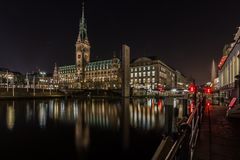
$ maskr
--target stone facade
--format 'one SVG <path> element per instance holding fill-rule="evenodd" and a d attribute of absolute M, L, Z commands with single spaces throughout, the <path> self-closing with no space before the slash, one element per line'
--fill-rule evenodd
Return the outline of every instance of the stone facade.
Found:
<path fill-rule="evenodd" d="M 57 67 L 55 66 L 53 79 L 55 83 L 59 84 L 59 88 L 72 88 L 85 89 L 89 88 L 90 89 L 99 88 L 103 89 L 114 88 L 118 88 L 122 85 L 120 85 L 120 81 L 121 83 L 119 70 L 120 68 L 120 60 L 114 56 L 113 59 L 90 62 L 90 47 L 91 49 L 90 43 L 88 39 L 87 32 L 87 26 L 84 15 L 84 5 L 82 11 L 82 16 L 80 20 L 79 31 L 78 37 L 76 43 L 76 60 L 74 65 L 68 65 Z"/>
<path fill-rule="evenodd" d="M 131 65 L 131 69 L 130 76 L 131 82 L 130 80 L 131 87 L 141 89 L 139 88 L 150 89 L 157 89 L 158 85 L 164 86 L 166 88 L 172 88 L 176 86 L 175 83 L 175 70 L 168 66 L 159 59 L 160 58 L 154 57 L 142 57 L 132 61 Z"/>
<path fill-rule="evenodd" d="M 219 72 L 220 92 L 220 93 L 223 97 L 228 98 L 235 96 L 239 96 L 239 83 L 237 79 L 238 79 L 240 72 L 240 28 L 234 38 L 234 40 L 229 47 L 225 50 L 228 52 L 224 53 L 222 54 L 224 54 L 218 66 Z"/>

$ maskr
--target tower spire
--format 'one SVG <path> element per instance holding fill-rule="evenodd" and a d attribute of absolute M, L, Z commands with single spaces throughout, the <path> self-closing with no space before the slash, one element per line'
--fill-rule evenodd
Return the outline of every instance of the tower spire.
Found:
<path fill-rule="evenodd" d="M 88 40 L 87 31 L 87 25 L 85 21 L 85 13 L 83 12 L 85 12 L 84 8 L 85 10 L 84 5 L 85 5 L 83 0 L 82 7 L 82 13 L 80 21 L 79 29 L 79 33 L 77 41 L 80 42 L 87 40 Z"/>
<path fill-rule="evenodd" d="M 211 74 L 211 82 L 214 82 L 214 80 L 217 76 L 216 64 L 215 63 L 214 58 L 212 61 Z"/>
<path fill-rule="evenodd" d="M 82 3 L 82 16 L 81 18 L 83 25 L 85 21 L 84 12 L 84 0 Z"/>

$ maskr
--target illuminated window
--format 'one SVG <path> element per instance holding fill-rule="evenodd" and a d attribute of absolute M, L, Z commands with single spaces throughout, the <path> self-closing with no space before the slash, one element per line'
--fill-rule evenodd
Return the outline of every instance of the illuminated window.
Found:
<path fill-rule="evenodd" d="M 141 71 L 141 67 L 137 68 L 140 70 L 138 71 Z"/>
<path fill-rule="evenodd" d="M 131 73 L 131 77 L 133 77 L 133 73 Z"/>
<path fill-rule="evenodd" d="M 152 83 L 155 83 L 155 78 L 152 78 Z"/>
<path fill-rule="evenodd" d="M 137 77 L 137 73 L 135 73 L 135 77 Z"/>
<path fill-rule="evenodd" d="M 131 72 L 133 72 L 133 68 L 131 68 Z"/>
<path fill-rule="evenodd" d="M 152 70 L 155 70 L 155 68 L 156 67 L 152 66 Z"/>
<path fill-rule="evenodd" d="M 165 72 L 167 70 L 163 67 L 161 67 L 161 71 Z"/>
<path fill-rule="evenodd" d="M 150 66 L 148 66 L 148 70 L 150 70 Z"/>
<path fill-rule="evenodd" d="M 142 75 L 140 71 L 139 73 L 139 77 L 143 76 Z"/>
<path fill-rule="evenodd" d="M 147 82 L 150 83 L 150 78 L 149 79 L 148 77 Z"/>
<path fill-rule="evenodd" d="M 147 82 L 146 81 L 145 77 L 144 79 L 143 77 L 143 83 Z"/>
<path fill-rule="evenodd" d="M 133 79 L 132 78 L 130 83 L 132 84 L 133 83 Z"/>
<path fill-rule="evenodd" d="M 144 66 L 143 68 L 144 72 L 146 68 Z"/>
<path fill-rule="evenodd" d="M 155 71 L 152 71 L 152 76 L 155 76 Z"/>
<path fill-rule="evenodd" d="M 148 71 L 147 74 L 147 76 L 150 76 L 150 71 Z"/>
<path fill-rule="evenodd" d="M 146 75 L 146 72 L 143 72 L 143 77 L 147 76 Z"/>

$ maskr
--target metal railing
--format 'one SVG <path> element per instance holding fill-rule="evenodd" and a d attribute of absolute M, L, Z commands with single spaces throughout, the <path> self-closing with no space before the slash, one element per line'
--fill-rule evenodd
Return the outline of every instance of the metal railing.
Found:
<path fill-rule="evenodd" d="M 193 109 L 192 113 L 191 113 L 186 122 L 184 122 L 179 126 L 177 139 L 175 141 L 169 136 L 163 139 L 157 150 L 151 160 L 192 160 L 193 158 L 194 151 L 196 144 L 199 132 L 200 123 L 202 118 L 202 110 L 203 108 L 202 103 L 198 103 Z"/>

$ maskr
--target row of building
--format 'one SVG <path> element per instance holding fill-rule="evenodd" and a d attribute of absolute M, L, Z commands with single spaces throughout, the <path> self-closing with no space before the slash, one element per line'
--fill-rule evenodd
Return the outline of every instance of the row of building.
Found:
<path fill-rule="evenodd" d="M 90 43 L 88 39 L 87 32 L 87 26 L 84 15 L 84 5 L 82 11 L 82 16 L 80 22 L 80 28 L 76 44 L 76 59 L 75 64 L 66 66 L 55 67 L 53 76 L 54 80 L 60 87 L 75 88 L 80 88 L 93 89 L 97 88 L 106 89 L 116 89 L 121 88 L 121 77 L 122 73 L 121 68 L 121 60 L 115 56 L 110 59 L 98 61 L 90 61 Z M 166 89 L 177 88 L 185 89 L 188 81 L 186 77 L 180 72 L 176 70 L 164 63 L 157 57 L 141 57 L 131 61 L 129 75 L 130 73 L 130 84 L 132 88 L 155 89 L 161 87 Z"/>
<path fill-rule="evenodd" d="M 218 65 L 218 77 L 213 81 L 215 91 L 219 92 L 221 97 L 228 99 L 234 97 L 239 97 L 240 93 L 240 82 L 239 78 L 240 76 L 240 28 L 238 28 L 238 30 L 234 37 L 233 41 L 229 44 L 224 46 L 223 54 L 220 61 Z"/>
<path fill-rule="evenodd" d="M 88 38 L 86 21 L 84 15 L 84 5 L 82 11 L 82 15 L 80 21 L 79 32 L 77 40 L 75 45 L 76 49 L 75 63 L 71 65 L 57 66 L 55 63 L 53 74 L 47 74 L 44 72 L 40 71 L 29 74 L 23 76 L 22 80 L 29 85 L 33 84 L 40 88 L 56 88 L 89 89 L 117 89 L 121 88 L 122 80 L 121 60 L 118 57 L 114 56 L 110 59 L 97 61 L 90 61 L 90 50 L 91 46 Z M 130 80 L 129 84 L 131 88 L 140 89 L 149 89 L 156 90 L 154 89 L 169 90 L 175 88 L 183 89 L 187 88 L 188 81 L 186 77 L 180 72 L 174 69 L 160 60 L 158 57 L 141 57 L 131 61 L 129 70 Z M 5 71 L 5 79 L 7 73 Z"/>

